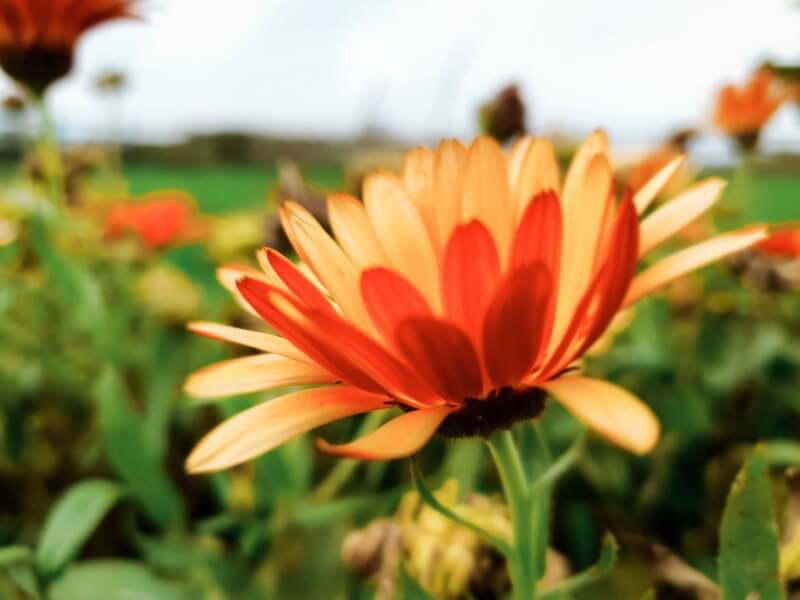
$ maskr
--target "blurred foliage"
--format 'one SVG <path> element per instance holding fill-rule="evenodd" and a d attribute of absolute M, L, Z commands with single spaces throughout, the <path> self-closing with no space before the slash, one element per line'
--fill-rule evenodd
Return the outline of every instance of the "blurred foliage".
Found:
<path fill-rule="evenodd" d="M 0 214 L 18 224 L 18 237 L 0 248 L 0 566 L 0 598 L 104 599 L 126 598 L 371 598 L 375 588 L 345 570 L 340 553 L 344 536 L 394 512 L 412 484 L 404 462 L 364 464 L 318 455 L 308 437 L 297 439 L 244 466 L 207 477 L 188 477 L 182 462 L 199 437 L 221 419 L 269 396 L 261 394 L 194 405 L 180 390 L 188 372 L 243 350 L 190 335 L 182 325 L 189 317 L 255 327 L 215 281 L 216 264 L 250 260 L 270 215 L 275 169 L 226 165 L 205 169 L 129 165 L 121 186 L 95 174 L 84 183 L 99 206 L 166 187 L 187 189 L 210 220 L 208 239 L 157 250 L 140 247 L 135 239 L 105 240 L 99 211 L 78 205 L 67 216 L 48 209 L 40 189 L 11 174 L 0 190 Z M 790 284 L 776 290 L 750 277 L 734 262 L 710 267 L 641 303 L 609 349 L 587 362 L 588 371 L 622 384 L 650 403 L 663 424 L 663 439 L 653 454 L 640 459 L 592 439 L 573 471 L 559 483 L 552 507 L 553 545 L 551 560 L 564 568 L 549 598 L 657 598 L 716 597 L 715 581 L 730 591 L 757 584 L 765 571 L 777 574 L 777 545 L 789 501 L 783 474 L 800 460 L 800 291 Z M 715 218 L 720 229 L 753 220 L 776 221 L 800 218 L 797 176 L 752 166 L 746 179 L 735 177 Z M 434 440 L 417 459 L 432 489 L 452 478 L 462 498 L 447 501 L 460 507 L 471 494 L 496 495 L 500 488 L 481 442 Z M 553 448 L 566 450 L 582 428 L 555 404 L 547 409 L 541 428 Z M 341 187 L 344 167 L 306 168 L 304 174 L 319 189 Z M 395 573 L 399 598 L 427 598 L 402 562 Z M 372 424 L 356 419 L 328 425 L 324 437 L 339 441 Z M 737 568 L 737 551 L 761 556 L 766 569 L 744 573 Z M 222 244 L 226 231 L 241 232 L 242 244 Z M 792 589 L 793 569 L 781 570 L 781 588 Z M 764 600 L 778 584 L 775 578 L 761 589 Z M 249 217 L 264 228 L 242 226 Z M 527 426 L 515 432 L 527 439 Z"/>

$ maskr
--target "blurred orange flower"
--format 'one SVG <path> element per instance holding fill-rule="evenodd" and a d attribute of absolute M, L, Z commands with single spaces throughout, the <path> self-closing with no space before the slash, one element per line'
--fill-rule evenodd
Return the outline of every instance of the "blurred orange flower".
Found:
<path fill-rule="evenodd" d="M 407 154 L 401 176 L 376 172 L 364 180 L 364 204 L 347 194 L 332 194 L 327 202 L 334 240 L 304 208 L 289 202 L 281 210 L 283 227 L 303 263 L 298 267 L 274 249 L 264 249 L 257 254 L 262 270 L 232 265 L 219 270 L 220 280 L 246 309 L 273 327 L 281 336 L 205 322 L 192 323 L 189 328 L 200 334 L 257 349 L 263 353 L 215 364 L 190 376 L 185 392 L 196 397 L 216 397 L 290 386 L 318 385 L 264 402 L 225 421 L 205 437 L 186 460 L 190 472 L 214 471 L 246 461 L 318 426 L 359 413 L 399 407 L 404 413 L 359 440 L 338 446 L 320 440 L 320 448 L 333 454 L 368 459 L 393 459 L 416 453 L 436 432 L 447 437 L 484 436 L 541 413 L 548 393 L 592 429 L 636 454 L 650 451 L 658 440 L 659 424 L 651 410 L 632 394 L 608 382 L 571 373 L 572 367 L 603 334 L 618 312 L 684 274 L 763 240 L 767 231 L 761 226 L 727 233 L 672 254 L 637 273 L 639 260 L 705 212 L 718 198 L 725 182 L 709 178 L 639 219 L 681 163 L 677 158 L 638 191 L 617 201 L 607 136 L 598 130 L 581 145 L 563 181 L 550 141 L 525 137 L 506 155 L 492 138 L 479 138 L 467 148 L 456 141 L 444 141 L 435 151 L 420 147 Z"/>
<path fill-rule="evenodd" d="M 106 238 L 117 238 L 127 233 L 134 233 L 143 245 L 150 248 L 157 248 L 175 243 L 192 241 L 202 236 L 205 228 L 196 213 L 194 199 L 179 190 L 178 191 L 154 192 L 135 202 L 121 204 L 113 207 L 106 217 L 105 226 Z"/>
<path fill-rule="evenodd" d="M 727 85 L 720 91 L 717 101 L 715 113 L 715 122 L 724 131 L 738 140 L 743 147 L 750 148 L 755 146 L 760 131 L 778 109 L 786 97 L 782 87 L 768 70 L 762 69 L 755 72 L 748 83 L 744 87 L 738 88 L 732 85 Z"/>
<path fill-rule="evenodd" d="M 796 258 L 800 257 L 800 228 L 784 229 L 771 234 L 768 238 L 758 244 L 758 249 L 763 253 L 771 256 L 791 258 Z"/>
<path fill-rule="evenodd" d="M 672 162 L 685 154 L 681 149 L 671 144 L 666 144 L 656 150 L 646 155 L 631 168 L 626 179 L 627 184 L 633 192 L 637 192 L 660 171 Z M 694 171 L 688 166 L 686 162 L 682 162 L 681 166 L 674 173 L 659 194 L 664 197 L 674 195 L 689 185 L 694 175 Z"/>
<path fill-rule="evenodd" d="M 107 21 L 134 16 L 132 6 L 136 0 L 0 0 L 0 65 L 9 76 L 28 87 L 34 94 L 41 95 L 55 81 L 63 77 L 71 70 L 75 43 L 84 32 Z"/>

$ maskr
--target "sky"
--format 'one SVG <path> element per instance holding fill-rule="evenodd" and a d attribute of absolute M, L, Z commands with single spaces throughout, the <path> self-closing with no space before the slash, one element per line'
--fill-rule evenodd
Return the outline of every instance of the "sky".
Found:
<path fill-rule="evenodd" d="M 580 135 L 602 125 L 617 139 L 630 143 L 655 141 L 680 127 L 709 125 L 715 92 L 725 81 L 741 81 L 762 59 L 800 60 L 800 6 L 792 0 L 528 0 L 475 0 L 147 0 L 143 6 L 144 22 L 110 23 L 87 34 L 79 47 L 75 72 L 51 91 L 56 118 L 66 136 L 101 135 L 120 117 L 128 138 L 145 142 L 179 137 L 193 132 L 234 129 L 293 136 L 348 137 L 376 128 L 413 142 L 448 136 L 466 137 L 476 133 L 476 108 L 506 83 L 517 81 L 529 106 L 531 128 L 537 135 L 558 131 Z M 118 109 L 92 91 L 92 81 L 98 73 L 109 68 L 122 69 L 132 82 Z M 764 134 L 768 145 L 800 145 L 800 119 L 790 110 L 784 110 Z M 0 84 L 0 93 L 13 88 L 5 78 Z"/>

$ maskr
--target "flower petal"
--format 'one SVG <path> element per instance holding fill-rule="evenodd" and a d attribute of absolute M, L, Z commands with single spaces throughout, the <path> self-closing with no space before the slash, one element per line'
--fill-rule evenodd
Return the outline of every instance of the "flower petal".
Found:
<path fill-rule="evenodd" d="M 566 210 L 566 206 L 576 202 L 582 188 L 586 170 L 589 163 L 595 155 L 600 154 L 608 158 L 610 154 L 608 137 L 605 131 L 599 129 L 592 132 L 580 146 L 575 154 L 567 171 L 562 189 L 561 198 Z"/>
<path fill-rule="evenodd" d="M 307 264 L 329 292 L 347 318 L 357 326 L 367 332 L 372 333 L 374 329 L 362 301 L 359 288 L 359 272 L 343 251 L 306 209 L 293 202 L 286 202 L 281 209 L 281 219 L 287 235 L 303 261 Z"/>
<path fill-rule="evenodd" d="M 453 407 L 439 407 L 412 411 L 395 418 L 372 432 L 350 443 L 339 445 L 334 445 L 320 439 L 317 443 L 320 450 L 335 455 L 368 460 L 388 460 L 407 457 L 419 451 L 435 433 L 442 421 L 457 408 Z"/>
<path fill-rule="evenodd" d="M 639 252 L 640 256 L 644 256 L 661 243 L 679 231 L 709 209 L 719 198 L 726 184 L 724 180 L 714 177 L 702 181 L 668 202 L 655 211 L 641 222 L 641 240 Z"/>
<path fill-rule="evenodd" d="M 217 426 L 198 443 L 186 461 L 186 469 L 192 473 L 218 471 L 246 461 L 270 450 L 297 436 L 322 425 L 353 415 L 385 408 L 386 397 L 372 394 L 346 386 L 331 386 L 304 390 L 267 401 L 240 413 Z"/>
<path fill-rule="evenodd" d="M 660 426 L 657 419 L 650 408 L 635 396 L 623 389 L 605 381 L 581 377 L 567 376 L 537 385 L 552 395 L 582 422 L 613 443 L 637 454 L 644 454 L 652 450 L 659 438 Z"/>
<path fill-rule="evenodd" d="M 375 266 L 388 265 L 388 260 L 373 228 L 362 202 L 352 196 L 342 193 L 335 193 L 328 196 L 327 204 L 329 217 L 332 229 L 336 238 L 357 268 L 363 269 Z"/>
<path fill-rule="evenodd" d="M 755 226 L 742 229 L 720 235 L 682 250 L 662 259 L 636 276 L 631 285 L 624 302 L 624 306 L 628 306 L 651 293 L 658 288 L 689 272 L 700 268 L 724 257 L 741 251 L 759 242 L 767 237 L 768 233 L 767 228 Z"/>
<path fill-rule="evenodd" d="M 363 271 L 361 279 L 361 289 L 365 304 L 378 330 L 390 344 L 394 344 L 394 331 L 398 323 L 410 317 L 433 317 L 432 312 L 425 299 L 414 286 L 403 277 L 391 269 L 380 267 Z"/>
<path fill-rule="evenodd" d="M 634 201 L 638 214 L 642 215 L 659 193 L 669 181 L 673 175 L 685 160 L 685 156 L 679 156 L 671 161 L 641 187 L 634 197 Z"/>
<path fill-rule="evenodd" d="M 380 172 L 368 176 L 364 183 L 365 206 L 369 217 L 392 266 L 422 291 L 434 307 L 439 307 L 438 272 L 438 264 L 433 246 L 421 217 L 409 198 L 401 182 L 390 172 Z"/>
<path fill-rule="evenodd" d="M 266 275 L 260 271 L 247 266 L 239 265 L 227 265 L 216 270 L 217 281 L 231 294 L 239 305 L 247 312 L 257 317 L 260 315 L 251 307 L 241 294 L 237 286 L 237 282 L 244 277 L 251 277 L 269 283 L 271 283 Z"/>
<path fill-rule="evenodd" d="M 455 228 L 461 220 L 461 208 L 462 176 L 465 164 L 466 149 L 458 140 L 445 140 L 440 143 L 435 152 L 433 189 L 434 205 L 434 215 L 438 234 L 434 240 L 434 244 L 438 255 L 441 255 Z"/>
<path fill-rule="evenodd" d="M 214 398 L 260 391 L 291 386 L 334 382 L 338 378 L 318 366 L 294 360 L 275 354 L 258 354 L 219 362 L 197 371 L 188 377 L 184 385 L 184 393 L 195 398 Z"/>
<path fill-rule="evenodd" d="M 560 186 L 560 171 L 553 147 L 550 141 L 545 139 L 536 139 L 531 143 L 522 160 L 520 167 L 520 172 L 516 180 L 516 185 L 512 189 L 516 220 L 519 221 L 523 216 L 532 200 L 542 192 L 547 191 L 559 192 Z"/>
<path fill-rule="evenodd" d="M 479 345 L 485 311 L 501 273 L 500 260 L 494 240 L 486 227 L 479 221 L 472 221 L 468 224 L 458 226 L 449 240 L 444 254 L 442 268 L 442 293 L 445 317 L 459 325 L 469 333 L 475 343 Z"/>
<path fill-rule="evenodd" d="M 436 234 L 436 226 L 434 214 L 433 185 L 434 152 L 428 148 L 422 147 L 416 147 L 407 153 L 404 160 L 402 170 L 402 181 L 409 196 L 419 213 L 428 232 L 429 237 L 433 240 Z"/>
<path fill-rule="evenodd" d="M 208 322 L 195 321 L 188 324 L 187 328 L 191 331 L 203 336 L 224 341 L 230 342 L 269 353 L 273 353 L 302 362 L 314 364 L 312 360 L 289 342 L 283 338 L 275 335 Z"/>
<path fill-rule="evenodd" d="M 511 249 L 511 257 L 509 263 L 512 269 L 539 262 L 543 264 L 557 277 L 560 273 L 560 263 L 562 240 L 562 217 L 561 208 L 556 192 L 548 191 L 539 194 L 528 206 L 520 221 Z"/>
<path fill-rule="evenodd" d="M 552 277 L 548 269 L 538 263 L 520 268 L 508 274 L 493 298 L 485 317 L 483 333 L 483 360 L 488 374 L 495 388 L 517 385 L 532 368 L 545 347 L 551 331 L 553 322 L 554 294 Z"/>
<path fill-rule="evenodd" d="M 467 335 L 459 327 L 447 322 L 430 318 L 412 318 L 398 324 L 395 333 L 395 340 L 404 357 L 418 375 L 443 397 L 459 404 L 466 398 L 479 396 L 483 389 L 480 363 L 475 348 Z"/>
<path fill-rule="evenodd" d="M 481 137 L 476 139 L 467 151 L 462 191 L 461 222 L 467 222 L 475 218 L 485 224 L 495 240 L 501 260 L 505 258 L 510 244 L 513 222 L 513 213 L 506 160 L 501 148 L 493 138 Z"/>
<path fill-rule="evenodd" d="M 336 314 L 329 301 L 315 285 L 304 276 L 294 264 L 279 252 L 268 247 L 265 251 L 266 258 L 275 273 L 285 285 L 289 292 L 312 308 L 331 314 Z"/>

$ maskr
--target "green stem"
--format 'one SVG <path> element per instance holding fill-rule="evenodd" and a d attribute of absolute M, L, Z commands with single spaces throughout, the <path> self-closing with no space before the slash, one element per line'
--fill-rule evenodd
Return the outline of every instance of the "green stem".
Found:
<path fill-rule="evenodd" d="M 536 563 L 535 551 L 532 534 L 535 525 L 532 521 L 534 516 L 529 498 L 529 487 L 512 434 L 508 430 L 496 434 L 488 440 L 489 449 L 498 470 L 506 498 L 510 509 L 514 532 L 515 559 L 509 565 L 509 572 L 512 580 L 514 600 L 533 600 L 536 595 L 536 588 L 538 567 Z"/>
<path fill-rule="evenodd" d="M 55 133 L 55 128 L 46 103 L 44 96 L 37 96 L 34 101 L 39 111 L 41 120 L 41 127 L 39 143 L 39 152 L 45 177 L 47 181 L 49 196 L 55 207 L 59 209 L 65 206 L 64 189 L 64 169 Z"/>

